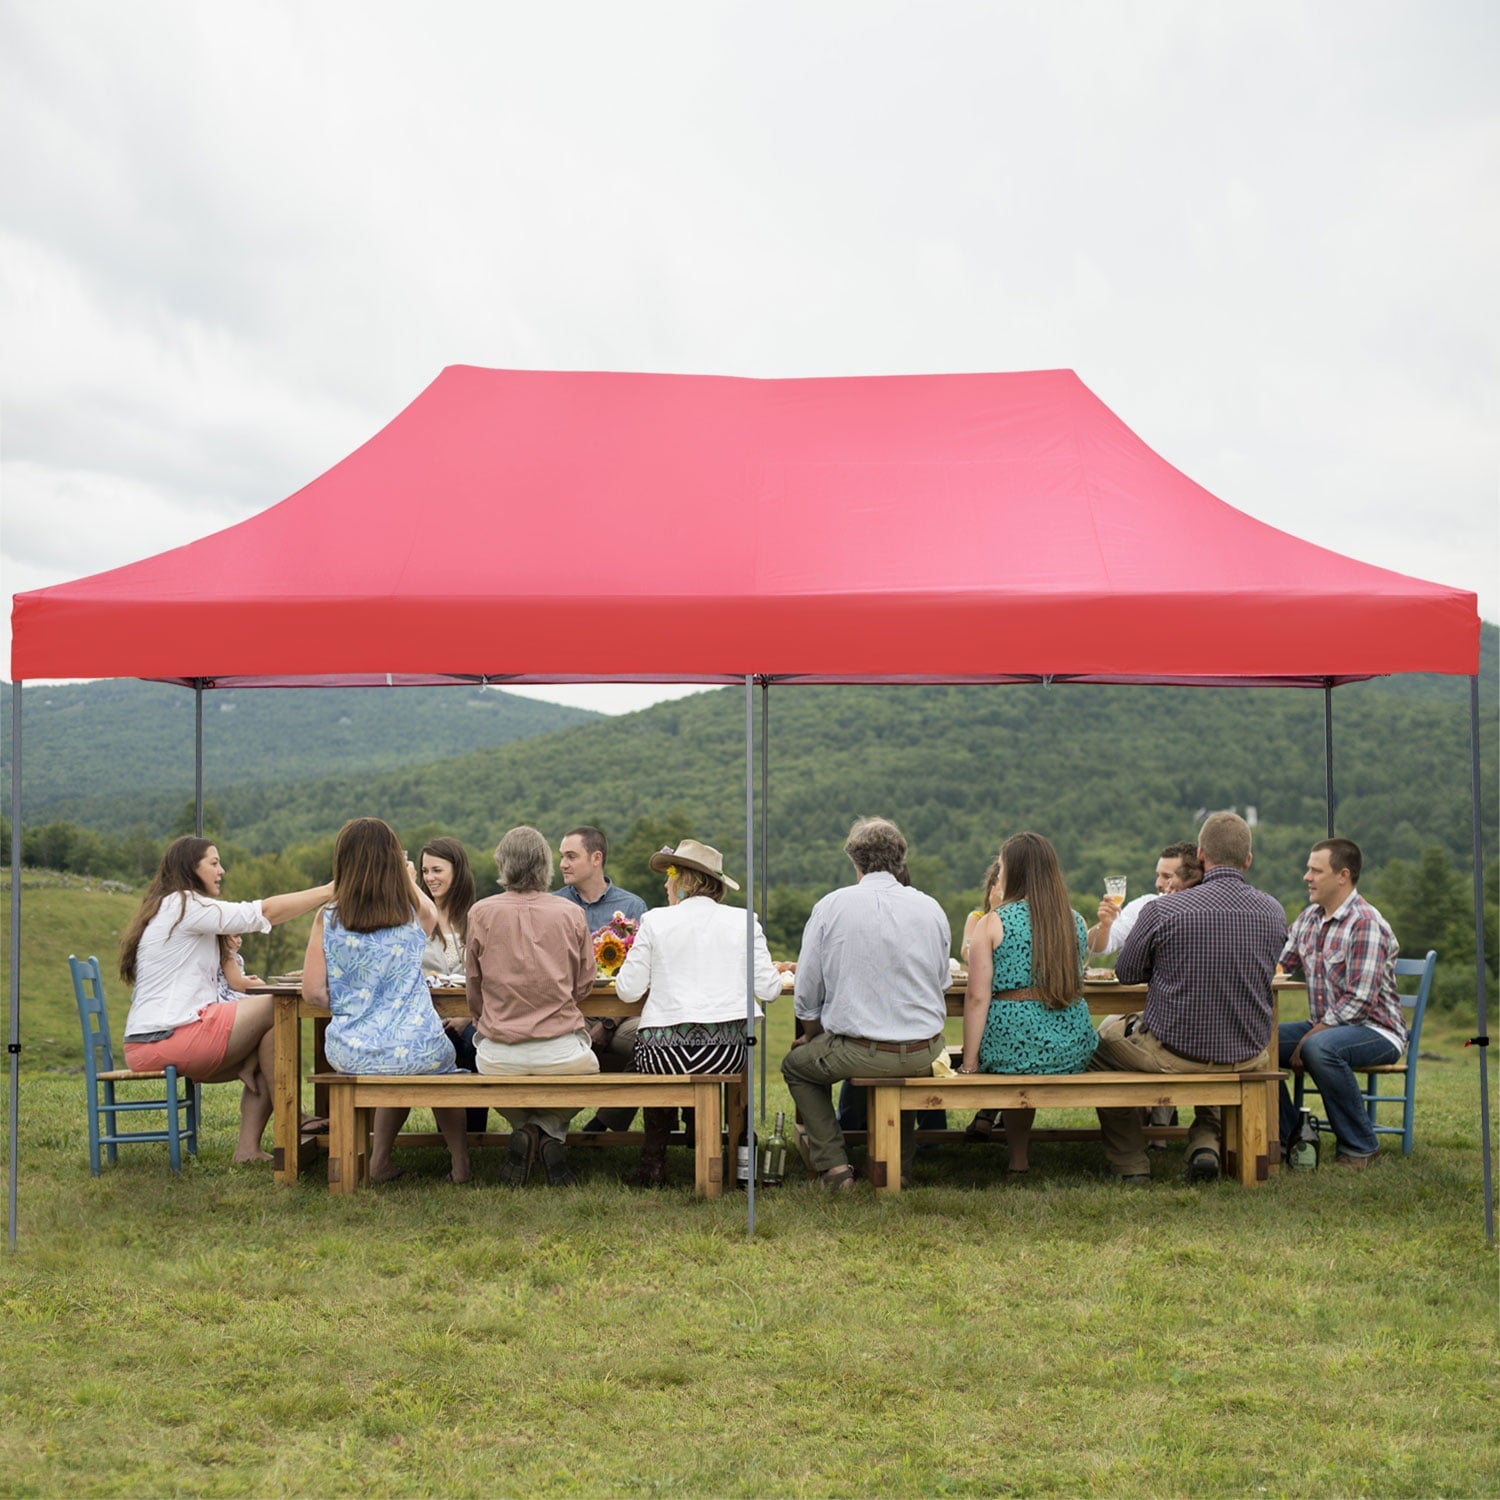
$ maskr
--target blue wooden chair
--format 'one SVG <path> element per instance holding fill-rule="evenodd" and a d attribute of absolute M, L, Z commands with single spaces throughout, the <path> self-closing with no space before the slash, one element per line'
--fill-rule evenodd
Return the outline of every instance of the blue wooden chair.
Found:
<path fill-rule="evenodd" d="M 1408 1011 L 1408 1045 L 1404 1056 L 1398 1063 L 1356 1070 L 1365 1074 L 1365 1087 L 1361 1094 L 1372 1128 L 1376 1134 L 1401 1135 L 1402 1155 L 1410 1155 L 1413 1146 L 1416 1076 L 1422 1026 L 1435 972 L 1437 953 L 1430 949 L 1423 959 L 1397 959 L 1396 966 L 1398 994 L 1404 1010 Z M 1377 1105 L 1403 1103 L 1403 1117 L 1401 1126 L 1377 1124 Z M 1305 1091 L 1317 1093 L 1316 1085 L 1308 1080 L 1301 1068 L 1295 1070 L 1294 1102 L 1301 1107 Z M 1400 1077 L 1401 1092 L 1380 1093 L 1378 1079 L 1387 1076 Z M 1416 989 L 1402 988 L 1401 979 L 1417 979 Z M 1320 1122 L 1321 1129 L 1329 1128 Z"/>
<path fill-rule="evenodd" d="M 190 1155 L 196 1155 L 200 1104 L 200 1086 L 185 1077 L 180 1079 L 176 1067 L 144 1072 L 115 1068 L 99 963 L 94 955 L 83 961 L 70 954 L 69 962 L 82 1026 L 87 1087 L 90 1160 L 92 1175 L 101 1175 L 101 1146 L 111 1164 L 116 1163 L 119 1144 L 167 1142 L 172 1172 L 180 1173 L 184 1141 Z M 166 1112 L 165 1129 L 130 1131 L 119 1128 L 118 1115 L 141 1111 Z M 145 1098 L 116 1099 L 117 1083 L 165 1081 L 165 1093 Z"/>

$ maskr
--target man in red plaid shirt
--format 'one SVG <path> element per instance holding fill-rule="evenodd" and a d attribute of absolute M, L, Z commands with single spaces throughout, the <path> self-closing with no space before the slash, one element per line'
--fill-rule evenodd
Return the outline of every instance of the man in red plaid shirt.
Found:
<path fill-rule="evenodd" d="M 1314 844 L 1303 877 L 1311 903 L 1294 922 L 1280 960 L 1287 973 L 1302 971 L 1308 986 L 1310 1021 L 1279 1024 L 1279 1060 L 1282 1068 L 1302 1066 L 1316 1083 L 1337 1141 L 1336 1165 L 1361 1170 L 1378 1158 L 1378 1144 L 1355 1074 L 1362 1069 L 1396 1062 L 1406 1047 L 1407 1034 L 1394 976 L 1399 947 L 1387 921 L 1355 890 L 1363 864 L 1358 844 L 1336 837 Z M 1298 1118 L 1285 1081 L 1280 1090 L 1280 1126 L 1283 1145 L 1289 1140 Z"/>

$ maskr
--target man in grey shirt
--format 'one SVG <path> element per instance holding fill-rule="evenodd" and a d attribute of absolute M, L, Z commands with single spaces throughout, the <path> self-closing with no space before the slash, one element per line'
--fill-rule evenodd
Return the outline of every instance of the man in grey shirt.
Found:
<path fill-rule="evenodd" d="M 831 892 L 815 905 L 805 929 L 796 972 L 795 1013 L 805 1029 L 783 1061 L 782 1072 L 805 1127 L 812 1163 L 828 1189 L 850 1188 L 855 1180 L 832 1103 L 833 1085 L 852 1076 L 924 1076 L 944 1049 L 945 995 L 950 973 L 951 933 L 946 915 L 934 899 L 896 879 L 906 860 L 907 842 L 894 823 L 871 817 L 854 823 L 844 847 L 857 873 L 857 884 Z M 901 1132 L 903 1168 L 910 1160 L 916 1122 L 903 1111 Z"/>

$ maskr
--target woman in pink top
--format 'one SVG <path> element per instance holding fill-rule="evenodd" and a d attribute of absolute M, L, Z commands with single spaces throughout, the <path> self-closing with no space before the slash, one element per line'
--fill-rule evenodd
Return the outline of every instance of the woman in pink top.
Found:
<path fill-rule="evenodd" d="M 553 870 L 550 846 L 537 828 L 522 825 L 504 835 L 495 852 L 501 894 L 476 903 L 469 911 L 465 967 L 469 1008 L 476 1022 L 476 1067 L 480 1074 L 597 1074 L 599 1067 L 578 1002 L 590 993 L 596 973 L 592 942 L 582 909 L 549 894 Z M 567 1186 L 578 1181 L 567 1165 L 564 1142 L 575 1109 L 501 1111 L 513 1128 L 501 1179 L 512 1186 L 523 1186 L 539 1156 L 550 1186 Z"/>

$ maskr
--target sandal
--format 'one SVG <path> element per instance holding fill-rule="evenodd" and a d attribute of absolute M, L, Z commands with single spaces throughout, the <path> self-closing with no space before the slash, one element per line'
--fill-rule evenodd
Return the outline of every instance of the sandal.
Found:
<path fill-rule="evenodd" d="M 303 1117 L 300 1123 L 300 1129 L 302 1134 L 328 1134 L 330 1129 L 329 1121 L 326 1117 L 310 1116 Z"/>
<path fill-rule="evenodd" d="M 857 1179 L 853 1167 L 847 1163 L 829 1169 L 820 1174 L 818 1181 L 823 1189 L 830 1192 L 836 1192 L 850 1189 L 856 1186 Z"/>

